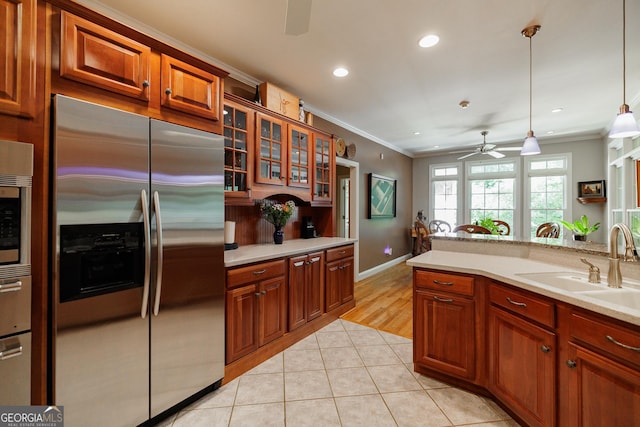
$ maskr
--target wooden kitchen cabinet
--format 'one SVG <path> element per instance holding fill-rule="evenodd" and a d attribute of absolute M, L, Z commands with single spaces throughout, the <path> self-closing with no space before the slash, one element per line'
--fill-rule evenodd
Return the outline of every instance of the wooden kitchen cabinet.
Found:
<path fill-rule="evenodd" d="M 530 426 L 556 426 L 556 400 L 555 386 L 556 382 L 556 359 L 557 355 L 556 334 L 536 322 L 540 322 L 548 327 L 554 327 L 554 306 L 553 302 L 491 282 L 489 290 L 490 303 L 488 329 L 489 374 L 488 387 L 495 397 L 505 404 Z"/>
<path fill-rule="evenodd" d="M 226 341 L 226 360 L 227 364 L 255 351 L 260 347 L 284 335 L 286 331 L 287 301 L 285 270 L 284 260 L 278 260 L 227 270 L 226 315 L 227 330 Z"/>
<path fill-rule="evenodd" d="M 0 45 L 0 105 L 0 113 L 16 116 L 34 117 L 36 93 L 36 44 L 37 33 L 36 0 L 0 0 L 0 14 L 3 24 L 0 28 L 0 37 L 3 41 Z"/>
<path fill-rule="evenodd" d="M 476 305 L 474 299 L 474 279 L 470 277 L 419 270 L 414 270 L 414 300 L 413 305 L 415 317 L 413 339 L 414 363 L 418 371 L 422 367 L 442 372 L 463 379 L 475 381 L 476 375 L 476 354 L 477 350 L 476 323 Z"/>
<path fill-rule="evenodd" d="M 331 206 L 333 199 L 333 192 L 335 169 L 335 151 L 332 138 L 328 135 L 317 132 L 313 134 L 314 139 L 313 154 L 313 168 L 311 201 L 312 205 L 322 205 Z"/>
<path fill-rule="evenodd" d="M 92 22 L 63 11 L 61 15 L 60 65 L 60 76 L 123 95 L 148 102 L 150 98 L 151 72 L 151 48 L 130 38 L 126 37 Z"/>
<path fill-rule="evenodd" d="M 293 187 L 310 188 L 311 182 L 310 160 L 312 156 L 312 150 L 311 133 L 308 129 L 292 124 L 288 124 L 288 160 L 287 164 L 288 176 L 287 182 L 288 186 Z"/>
<path fill-rule="evenodd" d="M 326 250 L 325 298 L 326 312 L 333 310 L 354 299 L 354 282 L 353 245 L 349 245 Z"/>
<path fill-rule="evenodd" d="M 221 113 L 220 102 L 222 95 L 222 80 L 219 76 L 162 53 L 161 58 L 161 106 L 219 122 Z"/>
<path fill-rule="evenodd" d="M 574 310 L 570 317 L 570 337 L 566 355 L 560 361 L 561 379 L 567 380 L 567 393 L 561 395 L 560 408 L 567 411 L 563 418 L 568 426 L 592 427 L 608 425 L 613 426 L 636 426 L 640 417 L 640 334 L 637 327 L 621 325 L 585 312 Z"/>
<path fill-rule="evenodd" d="M 322 315 L 324 308 L 324 252 L 316 252 L 289 258 L 288 288 L 289 296 L 289 302 L 288 306 L 289 314 L 289 331 L 293 330 Z"/>
<path fill-rule="evenodd" d="M 223 129 L 225 153 L 224 168 L 224 184 L 225 198 L 250 199 L 251 195 L 251 183 L 253 179 L 253 147 L 255 131 L 254 126 L 255 111 L 232 101 L 224 100 Z"/>
<path fill-rule="evenodd" d="M 287 152 L 286 145 L 286 125 L 284 121 L 267 115 L 263 113 L 256 112 L 256 139 L 255 150 L 256 172 L 255 181 L 264 184 L 270 184 L 282 186 L 286 183 L 286 156 Z"/>

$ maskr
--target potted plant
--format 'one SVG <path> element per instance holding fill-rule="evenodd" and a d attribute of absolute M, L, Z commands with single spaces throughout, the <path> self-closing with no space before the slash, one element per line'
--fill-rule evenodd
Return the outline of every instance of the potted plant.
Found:
<path fill-rule="evenodd" d="M 587 215 L 582 215 L 580 218 L 572 223 L 563 220 L 559 221 L 563 224 L 562 225 L 572 232 L 574 240 L 586 241 L 586 236 L 591 233 L 596 231 L 599 229 L 600 223 L 598 222 L 592 225 L 589 225 L 589 221 Z"/>

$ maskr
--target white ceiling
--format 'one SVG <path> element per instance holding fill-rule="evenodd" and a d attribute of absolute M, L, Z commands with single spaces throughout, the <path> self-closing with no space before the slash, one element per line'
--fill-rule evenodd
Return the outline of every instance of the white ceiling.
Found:
<path fill-rule="evenodd" d="M 536 22 L 543 27 L 533 39 L 533 111 L 532 126 L 544 152 L 544 144 L 565 135 L 606 133 L 623 99 L 622 0 L 313 0 L 309 32 L 295 37 L 284 34 L 286 0 L 80 0 L 76 1 L 219 65 L 239 80 L 251 84 L 267 80 L 304 99 L 307 110 L 416 158 L 437 151 L 472 147 L 482 142 L 481 130 L 488 129 L 487 142 L 497 144 L 521 144 L 529 128 L 529 40 L 520 35 L 522 29 Z M 626 102 L 640 111 L 640 0 L 627 0 Z M 440 35 L 440 44 L 428 50 L 417 47 L 417 40 L 428 32 Z M 340 80 L 330 73 L 337 64 L 349 68 L 349 76 Z M 461 100 L 469 100 L 469 109 L 458 107 Z M 559 114 L 550 112 L 555 107 L 564 108 Z"/>

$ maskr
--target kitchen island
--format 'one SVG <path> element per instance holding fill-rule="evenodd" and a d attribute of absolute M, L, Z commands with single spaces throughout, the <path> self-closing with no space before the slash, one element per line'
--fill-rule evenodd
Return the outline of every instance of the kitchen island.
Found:
<path fill-rule="evenodd" d="M 639 263 L 625 263 L 622 267 L 622 289 L 607 288 L 605 276 L 608 266 L 607 251 L 604 245 L 577 242 L 569 245 L 556 239 L 537 239 L 522 242 L 509 237 L 446 234 L 432 239 L 433 249 L 406 262 L 414 268 L 414 370 L 492 397 L 517 419 L 529 426 L 632 425 L 640 416 L 640 270 Z M 600 283 L 588 283 L 589 267 L 582 262 L 583 257 L 603 272 Z"/>

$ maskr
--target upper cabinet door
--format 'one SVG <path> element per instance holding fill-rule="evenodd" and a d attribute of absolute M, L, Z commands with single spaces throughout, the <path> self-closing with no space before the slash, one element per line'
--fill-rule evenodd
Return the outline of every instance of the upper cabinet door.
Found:
<path fill-rule="evenodd" d="M 0 25 L 0 39 L 4 41 L 0 45 L 0 112 L 18 116 L 33 117 L 35 108 L 36 48 L 37 23 L 36 16 L 36 0 L 0 0 L 0 19 L 3 25 Z"/>
<path fill-rule="evenodd" d="M 257 112 L 256 117 L 256 182 L 268 184 L 285 185 L 286 161 L 286 125 L 282 120 Z"/>
<path fill-rule="evenodd" d="M 218 76 L 162 53 L 161 62 L 162 106 L 212 120 L 219 121 L 221 112 L 220 105 L 220 100 L 222 93 L 222 79 Z"/>
<path fill-rule="evenodd" d="M 294 187 L 309 188 L 311 176 L 309 164 L 311 156 L 312 145 L 310 139 L 310 132 L 304 128 L 290 124 L 288 128 L 289 144 L 288 179 L 288 185 Z"/>
<path fill-rule="evenodd" d="M 151 48 L 84 19 L 75 16 L 63 11 L 62 16 L 60 54 L 60 76 L 91 85 L 133 98 L 149 101 L 150 69 Z"/>
<path fill-rule="evenodd" d="M 230 101 L 225 101 L 223 117 L 223 127 L 225 154 L 224 175 L 224 190 L 227 197 L 249 198 L 251 189 L 253 163 L 254 123 L 254 111 Z"/>
<path fill-rule="evenodd" d="M 320 205 L 331 205 L 333 198 L 333 186 L 335 166 L 335 158 L 333 142 L 330 136 L 319 133 L 314 133 L 313 162 L 314 160 L 313 172 L 312 203 Z"/>

